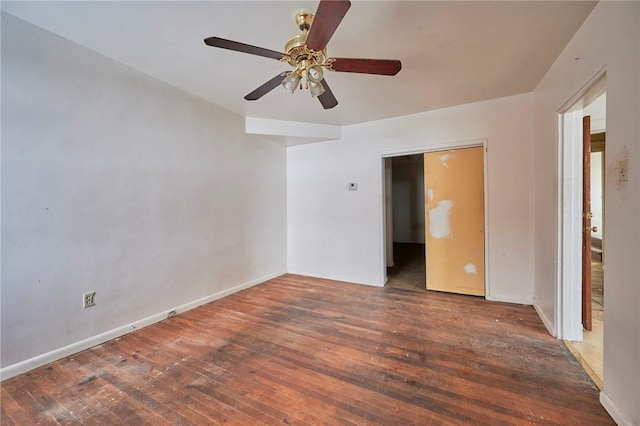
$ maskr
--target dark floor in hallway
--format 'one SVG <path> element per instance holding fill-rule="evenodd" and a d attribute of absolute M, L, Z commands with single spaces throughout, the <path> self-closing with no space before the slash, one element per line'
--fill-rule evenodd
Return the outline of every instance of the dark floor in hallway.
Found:
<path fill-rule="evenodd" d="M 387 269 L 388 280 L 385 287 L 422 291 L 426 291 L 425 247 L 425 244 L 399 243 L 394 243 L 394 266 Z"/>

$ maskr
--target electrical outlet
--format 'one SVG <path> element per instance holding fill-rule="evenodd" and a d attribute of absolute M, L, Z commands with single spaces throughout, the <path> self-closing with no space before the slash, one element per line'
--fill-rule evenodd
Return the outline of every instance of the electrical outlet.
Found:
<path fill-rule="evenodd" d="M 83 308 L 88 308 L 94 306 L 95 306 L 95 298 L 96 292 L 91 292 L 83 294 Z"/>
<path fill-rule="evenodd" d="M 355 182 L 350 182 L 348 185 L 348 190 L 351 191 L 356 191 L 357 189 L 358 184 Z"/>

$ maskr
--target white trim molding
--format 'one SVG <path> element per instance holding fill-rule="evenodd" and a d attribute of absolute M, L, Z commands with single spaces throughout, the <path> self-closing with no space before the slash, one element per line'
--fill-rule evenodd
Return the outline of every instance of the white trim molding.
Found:
<path fill-rule="evenodd" d="M 555 325 L 548 317 L 544 312 L 544 310 L 534 303 L 533 306 L 538 315 L 547 329 L 553 337 L 558 337 L 558 331 L 555 327 Z"/>
<path fill-rule="evenodd" d="M 558 198 L 559 220 L 558 228 L 559 236 L 558 242 L 559 246 L 558 255 L 559 274 L 557 311 L 558 333 L 557 337 L 572 341 L 582 341 L 581 300 L 582 242 L 582 221 L 575 218 L 582 218 L 582 110 L 563 113 L 559 119 L 560 129 L 559 153 L 560 151 Z"/>
<path fill-rule="evenodd" d="M 618 426 L 634 426 L 634 423 L 619 410 L 613 402 L 604 391 L 600 392 L 599 400 L 601 404 L 613 419 Z"/>

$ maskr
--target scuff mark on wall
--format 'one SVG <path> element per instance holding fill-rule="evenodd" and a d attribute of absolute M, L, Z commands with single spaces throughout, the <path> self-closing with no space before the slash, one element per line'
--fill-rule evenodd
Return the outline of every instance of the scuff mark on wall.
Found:
<path fill-rule="evenodd" d="M 443 238 L 450 235 L 450 219 L 451 209 L 454 204 L 452 200 L 443 200 L 438 202 L 437 206 L 429 210 L 429 233 L 434 238 Z"/>
<path fill-rule="evenodd" d="M 467 263 L 464 267 L 465 272 L 468 274 L 476 274 L 478 273 L 476 265 L 471 263 Z"/>

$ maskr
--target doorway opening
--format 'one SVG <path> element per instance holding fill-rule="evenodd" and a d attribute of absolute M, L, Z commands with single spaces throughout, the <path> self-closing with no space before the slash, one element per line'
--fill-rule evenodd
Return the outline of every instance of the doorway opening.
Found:
<path fill-rule="evenodd" d="M 424 154 L 410 154 L 386 159 L 387 167 L 392 170 L 386 175 L 386 179 L 390 179 L 390 189 L 389 193 L 391 208 L 388 214 L 392 219 L 388 225 L 387 236 L 391 239 L 392 245 L 390 252 L 392 256 L 392 261 L 387 263 L 387 281 L 385 286 L 389 287 L 420 291 L 426 291 L 425 240 L 425 211 L 424 188 Z"/>
<path fill-rule="evenodd" d="M 487 297 L 489 293 L 487 264 L 486 213 L 486 140 L 474 140 L 382 154 L 382 186 L 384 202 L 382 206 L 383 244 L 382 256 L 384 263 L 383 275 L 385 286 L 420 291 L 432 290 Z"/>
<path fill-rule="evenodd" d="M 604 309 L 605 231 L 604 226 L 605 204 L 606 100 L 606 81 L 604 71 L 587 87 L 561 116 L 561 139 L 559 203 L 560 208 L 559 235 L 560 239 L 559 262 L 559 333 L 597 386 L 602 390 L 604 347 Z M 583 129 L 579 122 L 587 126 Z"/>

